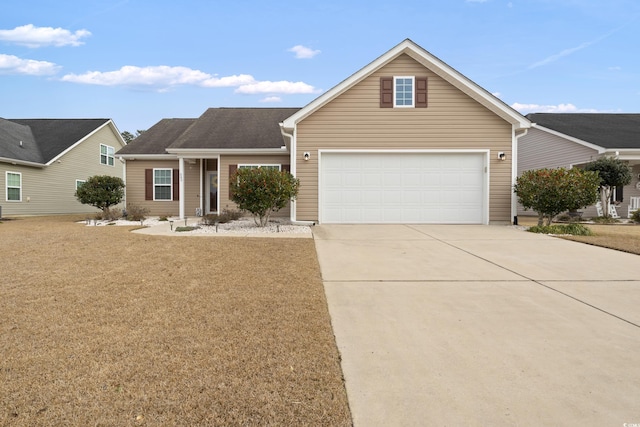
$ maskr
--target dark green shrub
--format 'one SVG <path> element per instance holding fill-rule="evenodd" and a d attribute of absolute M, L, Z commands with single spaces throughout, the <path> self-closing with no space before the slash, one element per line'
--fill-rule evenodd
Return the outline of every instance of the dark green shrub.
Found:
<path fill-rule="evenodd" d="M 529 232 L 544 234 L 569 235 L 590 236 L 594 234 L 589 228 L 581 224 L 571 223 L 573 224 L 566 224 L 562 225 L 558 224 L 542 226 L 533 226 L 528 229 Z"/>
<path fill-rule="evenodd" d="M 636 223 L 640 223 L 640 209 L 633 212 L 630 217 L 631 220 Z"/>
<path fill-rule="evenodd" d="M 179 226 L 181 227 L 176 227 L 175 231 L 178 232 L 186 232 L 195 230 L 199 228 L 200 227 L 194 226 Z"/>
<path fill-rule="evenodd" d="M 121 202 L 124 196 L 124 192 L 125 184 L 121 178 L 107 175 L 97 176 L 99 175 L 88 178 L 75 192 L 75 196 L 80 203 L 96 207 L 104 212 L 106 216 L 110 216 L 108 212 L 111 206 L 116 205 Z"/>
<path fill-rule="evenodd" d="M 594 223 L 599 224 L 613 224 L 621 222 L 617 219 L 609 217 L 601 216 L 603 217 L 595 217 L 591 219 Z"/>

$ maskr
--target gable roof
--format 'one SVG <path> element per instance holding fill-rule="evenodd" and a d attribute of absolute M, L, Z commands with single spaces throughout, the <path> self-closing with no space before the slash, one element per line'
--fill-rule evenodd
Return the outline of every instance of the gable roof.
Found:
<path fill-rule="evenodd" d="M 516 130 L 530 128 L 529 120 L 493 95 L 409 39 L 405 40 L 372 62 L 317 98 L 295 114 L 285 120 L 281 125 L 286 129 L 292 130 L 296 124 L 376 71 L 394 60 L 402 54 L 406 54 L 443 79 L 454 86 L 506 121 L 512 124 Z"/>
<path fill-rule="evenodd" d="M 191 118 L 172 118 L 170 119 L 163 119 L 141 134 L 131 141 L 127 145 L 117 152 L 117 155 L 150 154 L 167 154 L 166 148 L 175 142 L 179 136 L 183 134 L 197 119 Z"/>
<path fill-rule="evenodd" d="M 49 163 L 79 142 L 112 120 L 108 119 L 0 119 L 0 157 L 26 162 L 45 165 Z M 20 147 L 20 141 L 22 141 L 22 147 Z"/>
<path fill-rule="evenodd" d="M 611 114 L 589 113 L 534 113 L 526 116 L 535 124 L 561 133 L 574 138 L 608 149 L 640 149 L 640 114 Z"/>
<path fill-rule="evenodd" d="M 195 123 L 172 144 L 167 148 L 171 150 L 192 149 L 279 149 L 284 145 L 279 123 L 299 110 L 299 108 L 208 108 Z"/>

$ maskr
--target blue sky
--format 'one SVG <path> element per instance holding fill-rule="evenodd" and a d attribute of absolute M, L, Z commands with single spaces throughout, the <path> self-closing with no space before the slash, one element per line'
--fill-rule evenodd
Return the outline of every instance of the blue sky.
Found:
<path fill-rule="evenodd" d="M 6 0 L 0 14 L 0 118 L 113 118 L 121 132 L 148 128 L 164 117 L 197 117 L 210 107 L 302 107 L 406 38 L 418 44 L 524 114 L 531 112 L 640 112 L 640 1 L 631 0 L 407 0 L 400 2 L 369 0 L 325 0 L 321 1 L 255 0 L 154 0 Z"/>

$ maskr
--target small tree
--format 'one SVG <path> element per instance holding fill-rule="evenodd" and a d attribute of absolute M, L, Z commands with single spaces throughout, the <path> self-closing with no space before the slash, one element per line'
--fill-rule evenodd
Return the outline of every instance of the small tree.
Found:
<path fill-rule="evenodd" d="M 593 204 L 597 199 L 597 192 L 599 181 L 597 173 L 574 168 L 569 170 L 562 168 L 556 169 L 542 169 L 525 171 L 517 180 L 514 189 L 519 201 L 525 209 L 532 209 L 538 212 L 538 225 L 542 227 L 545 217 L 547 221 L 549 226 L 553 218 L 560 213 L 569 210 L 575 210 Z"/>
<path fill-rule="evenodd" d="M 81 203 L 90 205 L 102 210 L 103 217 L 108 216 L 110 207 L 116 205 L 121 202 L 124 196 L 124 189 L 125 185 L 122 179 L 118 177 L 105 175 L 101 176 L 93 176 L 88 178 L 75 192 L 75 196 Z"/>
<path fill-rule="evenodd" d="M 610 203 L 613 187 L 628 185 L 632 179 L 632 175 L 630 167 L 621 160 L 611 157 L 602 157 L 585 165 L 584 169 L 588 171 L 593 171 L 599 173 L 599 179 L 600 195 L 603 208 L 604 217 L 609 217 Z"/>
<path fill-rule="evenodd" d="M 238 170 L 230 176 L 231 186 L 231 200 L 237 204 L 239 208 L 253 214 L 256 225 L 262 227 L 267 224 L 271 214 L 286 206 L 290 200 L 294 200 L 297 195 L 299 186 L 299 180 L 293 177 L 289 172 L 281 171 L 271 168 L 263 167 L 261 168 L 243 168 Z"/>

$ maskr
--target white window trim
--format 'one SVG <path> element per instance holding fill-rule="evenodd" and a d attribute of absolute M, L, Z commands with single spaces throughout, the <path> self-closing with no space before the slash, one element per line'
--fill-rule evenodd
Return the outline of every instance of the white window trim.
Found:
<path fill-rule="evenodd" d="M 415 90 L 416 92 L 415 85 L 415 76 L 393 76 L 393 108 L 415 108 Z M 397 79 L 411 79 L 412 83 L 412 105 L 398 105 L 396 95 L 396 85 Z"/>
<path fill-rule="evenodd" d="M 106 166 L 115 167 L 115 151 L 114 147 L 104 144 L 100 144 L 100 164 Z M 102 163 L 102 146 L 106 147 L 106 163 Z M 109 164 L 109 159 L 112 159 L 113 164 Z M 110 156 L 109 154 L 109 150 L 111 150 L 112 154 Z"/>
<path fill-rule="evenodd" d="M 75 181 L 75 185 L 76 191 L 79 187 L 79 184 L 82 183 L 82 184 L 86 183 L 86 180 L 76 179 Z"/>
<path fill-rule="evenodd" d="M 280 172 L 281 170 L 281 164 L 239 164 L 237 165 L 238 169 L 245 168 L 252 168 L 271 167 L 277 167 Z"/>
<path fill-rule="evenodd" d="M 23 184 L 22 177 L 22 173 L 18 172 L 6 171 L 5 176 L 5 200 L 8 202 L 22 202 L 22 188 Z M 10 174 L 19 175 L 20 179 L 20 186 L 18 187 L 12 186 L 10 187 L 8 181 L 8 175 Z M 17 188 L 20 190 L 20 196 L 18 200 L 9 200 L 8 196 L 9 190 L 9 188 Z"/>
<path fill-rule="evenodd" d="M 153 181 L 153 201 L 168 202 L 173 201 L 173 168 L 154 168 L 152 177 Z M 164 187 L 168 185 L 164 184 L 156 184 L 155 177 L 155 171 L 159 171 L 163 170 L 170 171 L 169 177 L 171 181 L 169 185 L 170 191 L 170 199 L 156 199 L 156 186 L 162 186 Z"/>

